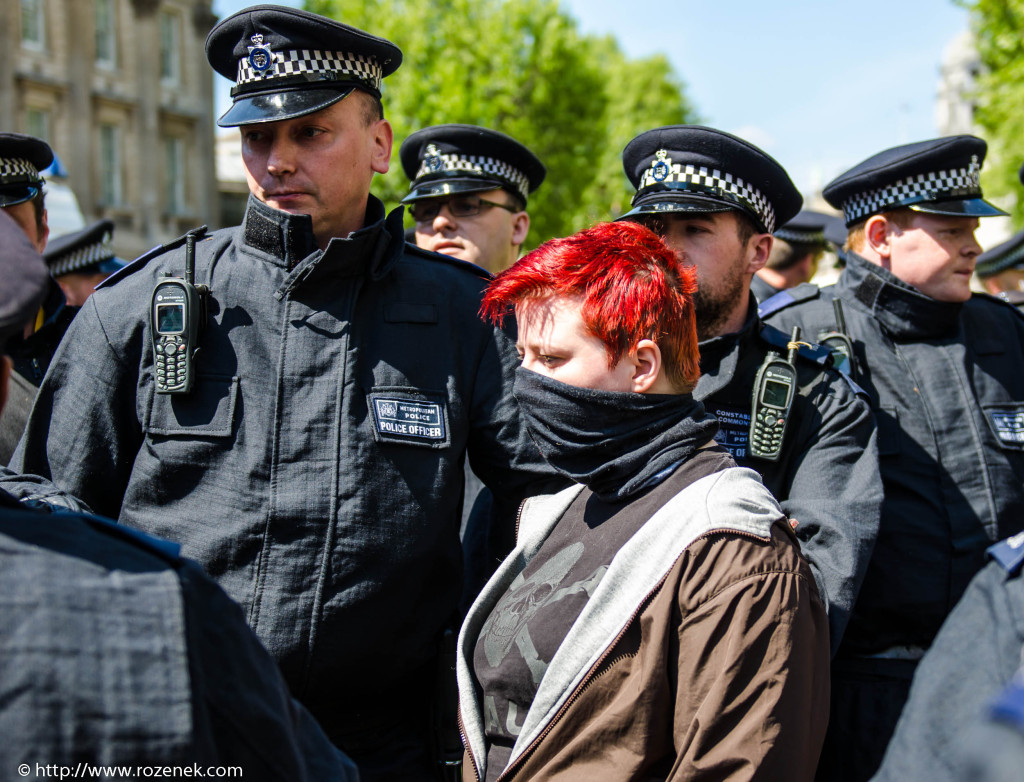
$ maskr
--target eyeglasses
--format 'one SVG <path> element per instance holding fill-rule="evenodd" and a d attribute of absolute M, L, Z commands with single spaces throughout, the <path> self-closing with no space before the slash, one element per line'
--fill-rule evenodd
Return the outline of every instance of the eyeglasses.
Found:
<path fill-rule="evenodd" d="M 520 211 L 512 206 L 491 201 L 472 195 L 447 198 L 431 198 L 415 202 L 409 207 L 409 211 L 414 220 L 420 223 L 433 221 L 438 215 L 442 207 L 447 206 L 449 213 L 456 218 L 461 218 L 475 216 L 487 208 L 496 207 L 504 209 L 512 213 Z"/>

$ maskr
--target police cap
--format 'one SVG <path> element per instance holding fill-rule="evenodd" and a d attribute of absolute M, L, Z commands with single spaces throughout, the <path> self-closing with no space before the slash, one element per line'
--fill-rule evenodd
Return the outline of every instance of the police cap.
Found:
<path fill-rule="evenodd" d="M 18 133 L 0 133 L 0 207 L 8 207 L 30 200 L 39 193 L 45 181 L 41 174 L 53 161 L 53 152 L 47 143 L 35 137 Z"/>
<path fill-rule="evenodd" d="M 823 194 L 828 203 L 842 211 L 848 227 L 875 214 L 904 207 L 921 212 L 953 216 L 980 217 L 1006 214 L 983 199 L 980 183 L 980 171 L 988 147 L 983 140 L 971 135 L 959 135 L 913 143 L 892 148 L 872 156 L 838 177 L 825 187 Z"/>
<path fill-rule="evenodd" d="M 798 214 L 775 231 L 773 236 L 787 242 L 798 244 L 827 246 L 827 238 L 825 232 L 830 216 L 813 210 L 801 210 Z"/>
<path fill-rule="evenodd" d="M 702 214 L 734 210 L 747 214 L 762 231 L 770 232 L 796 215 L 802 204 L 802 198 L 783 167 L 771 157 L 750 143 L 720 130 L 694 125 L 665 126 L 648 131 L 631 140 L 623 152 L 623 164 L 626 175 L 637 191 L 632 200 L 633 209 L 618 219 L 631 219 L 640 215 L 675 213 Z"/>
<path fill-rule="evenodd" d="M 541 184 L 547 174 L 544 165 L 528 148 L 508 135 L 486 128 L 462 124 L 447 124 L 425 128 L 410 135 L 401 145 L 400 157 L 405 174 L 412 182 L 409 194 L 403 199 L 404 203 L 455 193 L 471 193 L 503 188 L 527 202 L 527 196 Z"/>
<path fill-rule="evenodd" d="M 975 272 L 979 277 L 984 278 L 1012 269 L 1024 269 L 1024 231 L 1021 231 L 1006 241 L 988 250 L 977 257 L 976 261 Z"/>
<path fill-rule="evenodd" d="M 395 71 L 402 62 L 402 53 L 394 43 L 324 17 L 300 10 L 274 5 L 255 5 L 225 18 L 212 29 L 206 40 L 206 56 L 216 72 L 236 83 L 231 92 L 234 104 L 218 121 L 219 126 L 228 127 L 295 118 L 327 108 L 358 88 L 379 98 L 382 79 Z"/>
<path fill-rule="evenodd" d="M 111 247 L 115 223 L 107 218 L 93 223 L 78 231 L 57 237 L 48 242 L 43 254 L 51 275 L 57 277 L 71 272 L 90 273 L 112 273 L 125 266 L 126 262 L 116 257 Z"/>

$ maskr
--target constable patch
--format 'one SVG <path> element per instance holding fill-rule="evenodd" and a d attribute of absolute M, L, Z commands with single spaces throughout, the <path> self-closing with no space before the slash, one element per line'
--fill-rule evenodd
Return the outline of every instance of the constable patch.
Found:
<path fill-rule="evenodd" d="M 429 394 L 405 388 L 395 394 L 396 389 L 382 389 L 369 394 L 369 400 L 373 418 L 375 438 L 379 441 L 401 442 L 429 447 L 440 447 L 448 444 L 449 438 L 446 405 L 441 394 Z"/>
<path fill-rule="evenodd" d="M 1024 450 L 1024 403 L 1004 405 L 984 405 L 983 409 L 987 419 L 995 435 L 1003 447 L 1019 450 Z"/>
<path fill-rule="evenodd" d="M 728 407 L 718 407 L 706 404 L 707 411 L 716 416 L 720 422 L 719 431 L 714 435 L 714 440 L 728 450 L 735 460 L 747 460 L 749 456 L 749 433 L 751 417 L 750 409 L 744 410 Z"/>

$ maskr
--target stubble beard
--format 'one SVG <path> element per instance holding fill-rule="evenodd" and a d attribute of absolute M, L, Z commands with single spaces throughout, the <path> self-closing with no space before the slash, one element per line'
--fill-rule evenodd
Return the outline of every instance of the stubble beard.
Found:
<path fill-rule="evenodd" d="M 744 308 L 748 301 L 749 293 L 746 289 L 738 258 L 736 263 L 730 266 L 727 274 L 712 283 L 706 280 L 698 280 L 698 288 L 694 296 L 694 303 L 698 340 L 702 341 L 723 335 L 726 324 L 741 301 Z"/>

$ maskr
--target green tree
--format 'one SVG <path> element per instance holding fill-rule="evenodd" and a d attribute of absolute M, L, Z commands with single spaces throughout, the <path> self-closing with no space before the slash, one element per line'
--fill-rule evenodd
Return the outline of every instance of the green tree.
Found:
<path fill-rule="evenodd" d="M 610 219 L 625 211 L 632 191 L 622 172 L 620 153 L 634 134 L 658 125 L 692 121 L 692 112 L 680 81 L 664 57 L 629 61 L 613 39 L 581 35 L 575 20 L 560 9 L 557 0 L 306 0 L 306 8 L 391 40 L 404 51 L 403 67 L 383 84 L 385 111 L 395 130 L 396 142 L 391 171 L 375 183 L 374 192 L 392 206 L 409 190 L 396 153 L 401 141 L 414 131 L 431 125 L 457 122 L 485 126 L 508 134 L 531 148 L 548 168 L 547 180 L 530 199 L 531 231 L 526 244 L 530 248 L 549 238 L 567 235 L 600 220 Z"/>
<path fill-rule="evenodd" d="M 989 144 L 989 152 L 982 174 L 986 194 L 997 198 L 1012 196 L 1008 201 L 1013 202 L 1012 215 L 1015 228 L 1024 227 L 1024 199 L 1018 197 L 1021 187 L 1018 171 L 1024 158 L 1024 29 L 1024 0 L 959 0 L 970 12 L 972 31 L 983 68 L 977 79 L 975 98 L 975 119 Z"/>

